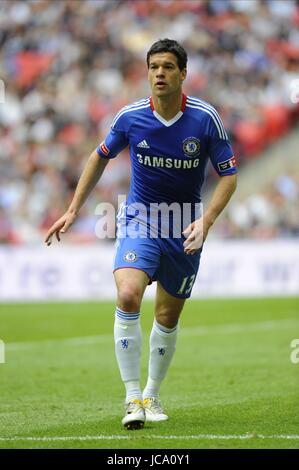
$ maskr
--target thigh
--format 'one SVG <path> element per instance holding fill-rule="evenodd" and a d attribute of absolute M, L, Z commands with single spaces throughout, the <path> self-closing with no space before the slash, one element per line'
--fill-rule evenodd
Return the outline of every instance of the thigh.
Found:
<path fill-rule="evenodd" d="M 126 287 L 132 291 L 132 292 L 137 293 L 142 297 L 145 289 L 149 282 L 149 277 L 144 271 L 130 268 L 123 268 L 121 269 L 117 269 L 114 273 L 114 277 L 116 285 L 118 292 L 122 291 Z"/>
<path fill-rule="evenodd" d="M 125 311 L 139 311 L 146 286 L 151 283 L 160 261 L 161 255 L 160 248 L 156 240 L 148 238 L 128 238 L 122 238 L 117 240 L 117 246 L 114 267 L 114 275 L 117 288 L 117 303 L 118 307 Z"/>

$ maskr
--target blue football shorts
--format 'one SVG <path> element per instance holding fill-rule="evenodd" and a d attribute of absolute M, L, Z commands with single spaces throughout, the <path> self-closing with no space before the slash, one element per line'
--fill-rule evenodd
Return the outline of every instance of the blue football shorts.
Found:
<path fill-rule="evenodd" d="M 182 238 L 118 238 L 116 242 L 116 250 L 114 262 L 114 271 L 123 268 L 133 268 L 142 270 L 149 276 L 150 282 L 155 281 L 159 281 L 164 289 L 170 294 L 175 297 L 182 298 L 189 298 L 191 293 L 198 270 L 202 249 L 192 255 L 185 254 L 183 244 L 186 238 L 182 236 Z"/>

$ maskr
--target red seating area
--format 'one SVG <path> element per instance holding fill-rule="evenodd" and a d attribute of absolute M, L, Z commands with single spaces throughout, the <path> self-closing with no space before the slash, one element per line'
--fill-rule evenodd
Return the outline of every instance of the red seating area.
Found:
<path fill-rule="evenodd" d="M 287 133 L 293 124 L 299 117 L 299 105 L 297 108 L 296 113 L 281 105 L 269 105 L 267 106 L 263 106 L 260 110 L 261 118 L 259 122 L 247 120 L 239 121 L 234 128 L 234 135 L 237 142 L 242 149 L 244 154 L 248 158 L 254 158 L 268 146 Z"/>

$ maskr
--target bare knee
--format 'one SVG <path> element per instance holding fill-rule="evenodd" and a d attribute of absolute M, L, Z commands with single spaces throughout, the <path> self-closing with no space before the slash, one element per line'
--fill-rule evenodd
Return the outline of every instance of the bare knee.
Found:
<path fill-rule="evenodd" d="M 142 291 L 138 287 L 131 284 L 124 284 L 118 288 L 118 297 L 117 301 L 118 307 L 126 312 L 140 312 L 140 306 L 142 298 Z"/>
<path fill-rule="evenodd" d="M 157 310 L 156 311 L 155 317 L 157 322 L 161 325 L 167 328 L 173 328 L 177 325 L 179 318 L 180 314 L 179 312 L 175 312 L 167 308 L 161 308 Z"/>

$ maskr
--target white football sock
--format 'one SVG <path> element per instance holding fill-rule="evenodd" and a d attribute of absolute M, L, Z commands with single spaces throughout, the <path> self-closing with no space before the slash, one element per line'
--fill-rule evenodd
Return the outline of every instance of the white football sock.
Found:
<path fill-rule="evenodd" d="M 150 337 L 150 348 L 149 369 L 148 380 L 145 388 L 143 392 L 143 398 L 154 397 L 158 398 L 159 390 L 162 382 L 165 377 L 175 351 L 177 336 L 177 325 L 173 328 L 168 328 L 161 325 L 154 319 L 154 322 Z"/>
<path fill-rule="evenodd" d="M 142 340 L 140 324 L 140 313 L 138 312 L 131 313 L 125 312 L 118 308 L 116 308 L 115 315 L 114 331 L 115 347 L 115 352 L 121 376 L 126 388 L 126 402 L 136 399 L 142 400 L 142 395 L 139 382 L 140 378 L 140 366 L 141 346 Z"/>

